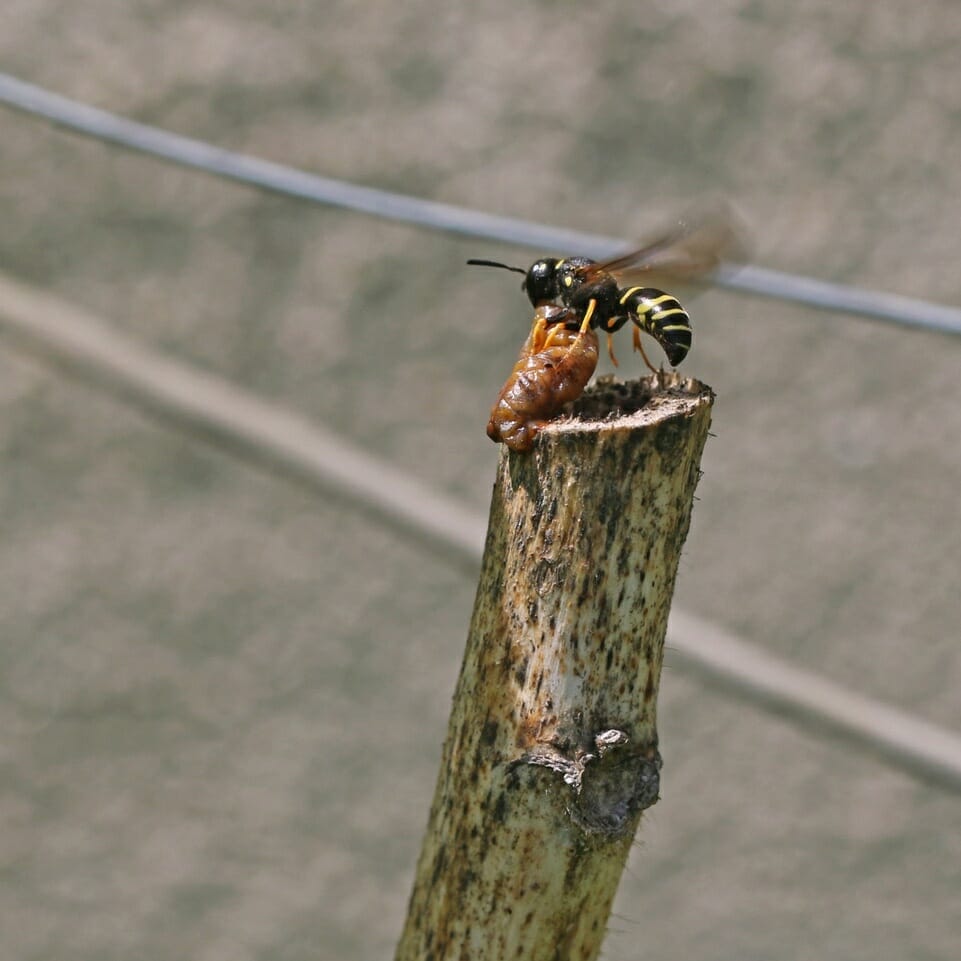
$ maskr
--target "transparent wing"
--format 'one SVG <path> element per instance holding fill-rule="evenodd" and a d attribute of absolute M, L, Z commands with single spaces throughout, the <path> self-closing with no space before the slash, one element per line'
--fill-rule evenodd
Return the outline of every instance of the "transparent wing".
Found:
<path fill-rule="evenodd" d="M 649 286 L 668 285 L 678 282 L 690 283 L 711 273 L 723 262 L 743 263 L 749 257 L 744 227 L 728 205 L 716 205 L 709 210 L 686 218 L 670 229 L 652 238 L 637 249 L 592 267 L 592 271 L 606 271 L 612 273 L 624 282 L 640 281 Z"/>

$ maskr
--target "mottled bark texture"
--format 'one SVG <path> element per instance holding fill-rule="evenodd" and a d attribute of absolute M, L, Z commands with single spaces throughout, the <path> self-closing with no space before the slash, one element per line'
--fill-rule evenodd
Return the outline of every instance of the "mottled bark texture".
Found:
<path fill-rule="evenodd" d="M 657 747 L 656 700 L 669 607 L 681 548 L 686 535 L 714 395 L 704 385 L 669 374 L 624 385 L 604 382 L 581 398 L 573 418 L 548 427 L 529 454 L 502 450 L 492 504 L 482 572 L 440 772 L 405 928 L 397 953 L 398 961 L 596 959 L 616 889 L 642 811 L 657 800 L 661 761 Z"/>

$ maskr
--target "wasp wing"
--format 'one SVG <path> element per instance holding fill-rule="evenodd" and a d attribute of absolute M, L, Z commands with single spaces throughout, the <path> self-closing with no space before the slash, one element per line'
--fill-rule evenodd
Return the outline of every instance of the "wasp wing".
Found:
<path fill-rule="evenodd" d="M 744 229 L 729 207 L 716 207 L 708 213 L 687 218 L 674 227 L 655 236 L 639 248 L 592 267 L 595 272 L 608 271 L 626 283 L 636 279 L 650 286 L 680 281 L 690 283 L 711 273 L 724 261 L 742 262 L 747 259 L 747 247 Z"/>

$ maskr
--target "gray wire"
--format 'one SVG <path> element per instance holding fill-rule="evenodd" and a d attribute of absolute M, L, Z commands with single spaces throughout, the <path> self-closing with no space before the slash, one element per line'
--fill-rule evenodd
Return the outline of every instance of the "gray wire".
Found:
<path fill-rule="evenodd" d="M 534 248 L 542 252 L 572 253 L 603 259 L 625 250 L 624 240 L 510 218 L 327 178 L 231 151 L 130 120 L 50 92 L 0 72 L 0 103 L 43 118 L 65 128 L 204 172 L 312 202 L 339 207 L 433 229 Z M 754 266 L 722 269 L 711 280 L 722 288 L 944 333 L 961 334 L 961 309 L 872 290 L 828 282 Z"/>
<path fill-rule="evenodd" d="M 710 682 L 771 712 L 787 718 L 807 729 L 847 739 L 895 767 L 961 792 L 961 736 L 904 711 L 859 693 L 815 673 L 793 665 L 699 617 L 674 608 L 669 619 L 667 658 Z"/>
<path fill-rule="evenodd" d="M 209 441 L 213 438 L 269 469 L 310 483 L 323 492 L 351 500 L 408 535 L 415 534 L 435 550 L 440 549 L 475 579 L 483 551 L 487 523 L 485 515 L 366 453 L 330 431 L 226 381 L 132 341 L 103 321 L 57 298 L 0 274 L 0 330 L 68 367 L 97 385 Z M 766 711 L 787 717 L 805 729 L 840 736 L 877 755 L 890 765 L 956 792 L 961 792 L 961 736 L 792 665 L 709 622 L 675 609 L 670 618 L 667 656 L 676 663 Z"/>

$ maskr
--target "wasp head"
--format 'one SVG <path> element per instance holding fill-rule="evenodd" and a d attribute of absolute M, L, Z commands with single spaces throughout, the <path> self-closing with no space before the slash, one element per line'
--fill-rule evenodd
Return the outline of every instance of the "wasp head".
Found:
<path fill-rule="evenodd" d="M 534 263 L 527 272 L 522 286 L 534 306 L 555 302 L 560 293 L 556 269 L 559 262 L 556 258 L 545 258 Z"/>

